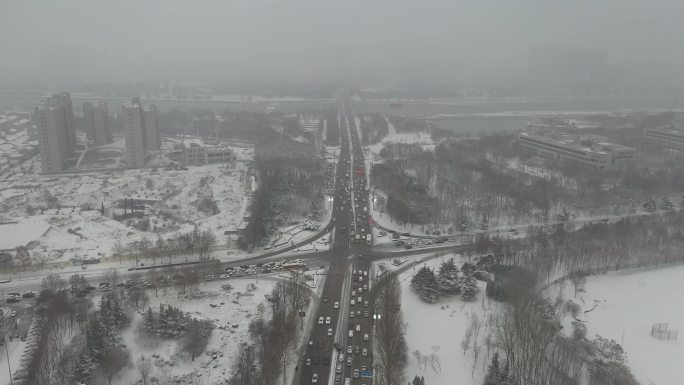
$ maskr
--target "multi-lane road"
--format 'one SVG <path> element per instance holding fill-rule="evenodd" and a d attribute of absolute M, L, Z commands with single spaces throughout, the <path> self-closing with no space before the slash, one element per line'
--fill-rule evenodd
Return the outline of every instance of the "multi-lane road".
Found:
<path fill-rule="evenodd" d="M 341 98 L 338 103 L 341 150 L 336 172 L 333 221 L 334 225 L 333 242 L 330 253 L 331 265 L 324 285 L 320 303 L 315 311 L 314 319 L 301 360 L 302 367 L 298 374 L 299 383 L 340 384 L 350 383 L 371 384 L 371 379 L 362 375 L 369 375 L 372 370 L 372 331 L 374 307 L 368 295 L 371 283 L 370 260 L 367 256 L 372 235 L 368 212 L 368 190 L 364 157 L 351 105 L 347 99 Z"/>

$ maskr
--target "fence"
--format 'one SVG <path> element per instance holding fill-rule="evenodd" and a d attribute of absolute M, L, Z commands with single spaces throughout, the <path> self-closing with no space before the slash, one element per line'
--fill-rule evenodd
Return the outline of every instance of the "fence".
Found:
<path fill-rule="evenodd" d="M 652 325 L 651 336 L 663 340 L 676 340 L 678 336 L 678 330 L 668 330 L 669 326 L 668 323 L 657 323 Z"/>

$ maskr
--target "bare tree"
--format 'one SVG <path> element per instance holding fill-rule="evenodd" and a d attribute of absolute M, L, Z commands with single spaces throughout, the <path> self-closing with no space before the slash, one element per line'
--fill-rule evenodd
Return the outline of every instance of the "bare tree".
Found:
<path fill-rule="evenodd" d="M 202 260 L 206 257 L 211 249 L 216 243 L 216 238 L 212 231 L 207 230 L 199 232 L 198 238 L 196 242 L 197 248 L 199 255 L 199 259 Z"/>
<path fill-rule="evenodd" d="M 192 294 L 199 283 L 200 279 L 199 275 L 197 271 L 191 268 L 187 268 L 182 271 L 183 279 L 183 293 L 186 287 L 190 289 L 190 294 Z"/>
<path fill-rule="evenodd" d="M 161 282 L 162 274 L 157 270 L 159 269 L 150 269 L 147 276 L 150 282 L 155 293 L 155 297 L 159 296 L 158 295 L 158 291 L 161 284 Z"/>
<path fill-rule="evenodd" d="M 258 381 L 255 370 L 256 369 L 257 359 L 254 346 L 243 343 L 240 348 L 238 359 L 235 364 L 235 378 L 237 382 L 237 385 L 256 385 Z"/>
<path fill-rule="evenodd" d="M 130 355 L 128 351 L 120 347 L 114 347 L 105 353 L 99 368 L 108 381 L 108 384 L 111 385 L 112 379 L 118 375 L 123 368 L 127 367 L 130 363 Z"/>
<path fill-rule="evenodd" d="M 53 293 L 64 287 L 67 283 L 57 274 L 48 274 L 43 280 L 41 285 L 42 289 Z"/>
<path fill-rule="evenodd" d="M 118 239 L 114 244 L 111 252 L 112 252 L 113 256 L 119 256 L 120 262 L 121 262 L 123 258 L 127 253 L 127 249 L 123 242 L 122 242 Z"/>
<path fill-rule="evenodd" d="M 120 282 L 121 278 L 120 274 L 118 273 L 117 269 L 109 269 L 104 275 L 103 279 L 104 281 L 109 283 L 114 289 L 119 282 Z"/>
<path fill-rule="evenodd" d="M 576 299 L 578 291 L 583 289 L 583 288 L 586 283 L 586 274 L 583 273 L 578 271 L 572 271 L 569 276 L 572 284 L 573 284 L 574 290 L 574 296 Z"/>
<path fill-rule="evenodd" d="M 142 381 L 142 385 L 147 385 L 147 381 L 151 374 L 152 374 L 153 366 L 151 358 L 143 355 L 137 360 L 136 365 L 136 369 L 137 369 Z"/>
<path fill-rule="evenodd" d="M 309 301 L 310 295 L 310 290 L 305 286 L 302 278 L 299 276 L 286 282 L 285 286 L 286 296 L 288 300 L 290 311 L 296 313 L 300 311 L 307 306 Z"/>
<path fill-rule="evenodd" d="M 18 246 L 15 250 L 15 259 L 16 263 L 14 264 L 20 265 L 22 266 L 22 270 L 26 270 L 27 266 L 31 265 L 31 258 L 30 253 L 26 246 Z"/>
<path fill-rule="evenodd" d="M 128 289 L 128 302 L 132 305 L 138 310 L 142 307 L 144 308 L 149 301 L 149 299 L 143 287 L 135 286 Z"/>

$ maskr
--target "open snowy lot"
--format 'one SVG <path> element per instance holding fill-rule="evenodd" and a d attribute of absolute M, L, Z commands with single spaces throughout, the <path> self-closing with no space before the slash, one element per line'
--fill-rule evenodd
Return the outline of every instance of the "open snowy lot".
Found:
<path fill-rule="evenodd" d="M 275 280 L 233 279 L 228 281 L 212 282 L 200 286 L 197 295 L 187 298 L 183 297 L 179 298 L 172 289 L 165 297 L 160 289 L 159 296 L 155 297 L 153 292 L 147 291 L 150 297 L 149 308 L 158 309 L 160 304 L 171 305 L 189 314 L 194 318 L 212 320 L 216 327 L 213 331 L 205 351 L 193 361 L 188 357 L 183 357 L 178 341 L 173 340 L 149 341 L 140 337 L 136 330 L 143 317 L 140 313 L 134 314 L 131 325 L 122 332 L 122 339 L 131 352 L 131 360 L 134 364 L 141 355 L 152 357 L 154 362 L 153 377 L 166 376 L 197 385 L 219 384 L 230 378 L 230 374 L 241 344 L 249 341 L 248 325 L 254 318 L 259 317 L 259 304 L 266 303 L 265 295 L 271 292 Z M 123 385 L 133 383 L 139 378 L 135 368 L 130 367 L 112 384 Z M 227 291 L 220 288 L 228 282 L 233 288 Z M 268 306 L 264 306 L 264 317 L 268 317 Z"/>
<path fill-rule="evenodd" d="M 187 170 L 153 169 L 117 171 L 63 175 L 34 175 L 8 178 L 0 188 L 0 207 L 5 214 L 0 222 L 13 222 L 20 227 L 26 223 L 36 223 L 49 229 L 36 235 L 31 244 L 32 256 L 49 260 L 68 259 L 75 256 L 95 258 L 99 255 L 110 255 L 115 240 L 125 243 L 146 237 L 151 239 L 178 231 L 189 231 L 196 225 L 215 234 L 218 244 L 225 243 L 225 231 L 235 231 L 248 207 L 251 184 L 247 166 L 239 162 L 235 165 L 213 165 L 194 167 Z M 132 200 L 145 204 L 139 216 L 125 217 L 124 205 Z M 16 248 L 12 242 L 15 231 L 7 226 L 7 231 L 0 231 L 4 243 Z"/>
<path fill-rule="evenodd" d="M 489 350 L 489 358 L 487 351 L 486 340 L 491 331 L 486 321 L 497 305 L 485 296 L 485 282 L 478 282 L 480 291 L 471 302 L 464 302 L 460 296 L 442 297 L 434 304 L 429 304 L 422 301 L 409 285 L 414 272 L 412 267 L 399 275 L 402 289 L 402 308 L 406 324 L 406 334 L 409 356 L 405 374 L 410 381 L 415 375 L 424 376 L 426 384 L 435 385 L 469 384 L 478 385 L 482 383 L 486 369 L 495 350 L 492 343 Z M 478 334 L 471 342 L 465 353 L 462 344 L 466 331 L 474 316 L 482 323 Z M 453 257 L 458 267 L 468 259 L 453 255 L 433 259 L 425 263 L 428 267 L 438 269 L 442 261 Z M 475 361 L 473 346 L 475 338 L 479 347 L 478 359 Z M 424 264 L 419 264 L 415 268 L 416 272 Z M 413 261 L 409 260 L 405 263 L 411 266 Z"/>
<path fill-rule="evenodd" d="M 622 345 L 627 354 L 627 364 L 639 382 L 645 385 L 670 385 L 681 384 L 684 377 L 684 367 L 681 362 L 684 357 L 684 308 L 679 297 L 684 288 L 684 266 L 677 266 L 621 275 L 617 273 L 589 277 L 584 287 L 584 292 L 580 291 L 575 299 L 573 285 L 567 282 L 563 285 L 563 295 L 579 304 L 582 308 L 577 318 L 587 325 L 587 338 L 592 339 L 597 334 L 614 340 Z M 668 323 L 668 330 L 678 330 L 678 340 L 662 340 L 651 336 L 651 327 L 657 323 Z M 564 321 L 567 330 L 571 330 L 572 318 L 569 314 Z"/>

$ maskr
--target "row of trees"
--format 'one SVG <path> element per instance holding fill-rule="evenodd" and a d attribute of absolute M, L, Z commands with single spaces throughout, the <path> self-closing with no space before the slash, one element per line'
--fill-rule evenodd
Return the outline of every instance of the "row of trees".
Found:
<path fill-rule="evenodd" d="M 584 333 L 575 333 L 569 337 L 562 335 L 559 317 L 563 308 L 562 300 L 552 302 L 539 294 L 538 285 L 520 281 L 511 283 L 509 294 L 506 299 L 508 305 L 501 308 L 494 320 L 498 345 L 506 358 L 506 364 L 503 370 L 499 367 L 498 356 L 494 357 L 485 381 L 485 385 L 507 385 L 511 384 L 550 385 L 562 384 L 575 385 L 582 384 L 585 371 L 590 374 L 590 385 L 615 385 L 619 384 L 636 385 L 636 381 L 625 364 L 626 358 L 623 350 L 615 341 L 604 339 L 599 336 L 593 341 L 587 341 L 584 337 Z"/>
<path fill-rule="evenodd" d="M 269 298 L 271 314 L 271 319 L 264 318 L 263 311 L 266 309 L 261 309 L 261 316 L 250 323 L 249 329 L 252 343 L 242 345 L 237 359 L 235 363 L 232 384 L 247 385 L 273 385 L 277 383 L 280 376 L 283 384 L 287 383 L 287 368 L 294 358 L 293 351 L 299 334 L 297 328 L 299 312 L 304 310 L 308 305 L 310 297 L 309 289 L 298 279 L 293 279 L 285 283 L 278 282 L 273 289 Z"/>
<path fill-rule="evenodd" d="M 119 369 L 113 369 L 118 365 L 127 363 L 127 354 L 121 346 L 118 329 L 128 321 L 117 296 L 112 293 L 103 295 L 97 311 L 91 313 L 92 303 L 89 297 L 70 296 L 68 291 L 60 289 L 68 285 L 59 275 L 51 274 L 44 279 L 36 313 L 38 332 L 36 344 L 26 368 L 28 377 L 27 382 L 35 385 L 89 383 L 94 376 L 105 376 L 110 382 Z M 70 281 L 72 287 L 79 288 L 87 282 L 80 276 L 74 275 Z"/>
<path fill-rule="evenodd" d="M 403 385 L 405 380 L 404 369 L 408 359 L 408 350 L 405 335 L 405 326 L 401 309 L 401 286 L 395 274 L 386 274 L 376 285 L 377 296 L 375 301 L 376 313 L 380 315 L 379 319 L 375 322 L 375 348 L 376 356 L 381 368 L 380 379 L 380 384 L 387 385 Z"/>
<path fill-rule="evenodd" d="M 245 248 L 263 244 L 277 228 L 299 222 L 302 218 L 318 219 L 325 209 L 324 195 L 327 189 L 326 178 L 330 177 L 319 155 L 311 145 L 293 140 L 285 135 L 276 135 L 272 139 L 258 143 L 255 149 L 255 166 L 259 176 L 259 186 L 251 201 L 250 209 L 251 217 L 240 245 Z"/>
<path fill-rule="evenodd" d="M 388 123 L 384 116 L 378 113 L 374 113 L 366 116 L 362 116 L 360 122 L 360 127 L 362 135 L 361 140 L 362 145 L 367 145 L 379 143 L 382 139 L 388 135 L 389 131 Z"/>
<path fill-rule="evenodd" d="M 124 277 L 115 268 L 105 273 L 102 281 L 114 290 L 103 292 L 98 309 L 92 312 L 92 302 L 88 296 L 79 295 L 92 289 L 84 275 L 74 274 L 66 281 L 56 274 L 48 275 L 43 281 L 38 302 L 37 321 L 40 326 L 38 342 L 27 369 L 31 374 L 29 382 L 37 384 L 67 384 L 90 383 L 99 377 L 110 382 L 125 368 L 134 366 L 145 384 L 153 370 L 150 357 L 141 357 L 134 365 L 131 361 L 130 352 L 120 343 L 119 330 L 130 323 L 126 310 L 143 308 L 149 299 L 142 281 L 154 283 L 155 294 L 161 286 L 165 292 L 171 284 L 184 293 L 187 287 L 194 287 L 199 281 L 199 270 L 187 268 L 184 269 L 148 270 L 146 277 L 137 272 Z M 193 360 L 204 350 L 214 325 L 208 320 L 195 320 L 176 308 L 161 305 L 158 315 L 149 309 L 141 326 L 143 332 L 165 338 L 178 338 L 182 349 Z M 171 383 L 172 379 L 168 376 L 159 376 L 160 383 Z M 120 286 L 125 280 L 126 286 Z"/>
<path fill-rule="evenodd" d="M 214 327 L 213 323 L 209 320 L 200 320 L 193 318 L 179 309 L 172 306 L 160 304 L 159 312 L 154 312 L 149 307 L 142 322 L 139 326 L 139 332 L 147 336 L 155 336 L 161 338 L 171 338 L 175 339 L 180 338 L 183 350 L 189 354 L 192 361 L 204 350 L 208 342 Z"/>
<path fill-rule="evenodd" d="M 462 273 L 459 273 L 459 269 L 452 258 L 446 261 L 441 264 L 437 276 L 432 269 L 425 266 L 421 267 L 411 279 L 411 286 L 423 301 L 429 303 L 436 303 L 440 296 L 448 296 L 460 294 L 463 300 L 468 301 L 473 300 L 478 291 L 477 282 L 473 275 L 474 271 L 474 266 L 470 265 L 464 266 Z"/>
<path fill-rule="evenodd" d="M 585 274 L 599 274 L 611 270 L 669 263 L 682 260 L 681 250 L 684 245 L 684 211 L 647 216 L 624 218 L 614 223 L 587 223 L 575 231 L 567 225 L 558 225 L 546 228 L 529 228 L 528 233 L 533 235 L 523 240 L 517 239 L 508 240 L 500 243 L 500 252 L 505 256 L 502 260 L 502 264 L 529 268 L 534 275 L 549 282 L 553 276 L 561 276 L 575 271 Z"/>
<path fill-rule="evenodd" d="M 192 230 L 185 233 L 177 232 L 169 237 L 165 238 L 160 235 L 154 240 L 144 237 L 137 241 L 130 242 L 126 244 L 120 241 L 116 242 L 112 250 L 112 254 L 121 258 L 127 255 L 129 259 L 137 258 L 141 258 L 147 261 L 151 259 L 154 266 L 159 258 L 160 262 L 167 257 L 170 264 L 173 257 L 184 256 L 186 261 L 196 255 L 200 261 L 207 260 L 211 249 L 216 245 L 217 241 L 213 232 L 209 230 L 203 230 L 196 226 Z"/>
<path fill-rule="evenodd" d="M 391 163 L 375 164 L 371 170 L 371 180 L 374 185 L 387 193 L 387 200 L 385 205 L 385 209 L 392 219 L 396 220 L 402 223 L 431 223 L 435 221 L 435 217 L 439 212 L 439 206 L 437 201 L 431 197 L 425 185 L 415 177 L 408 175 L 399 164 L 390 162 Z"/>

